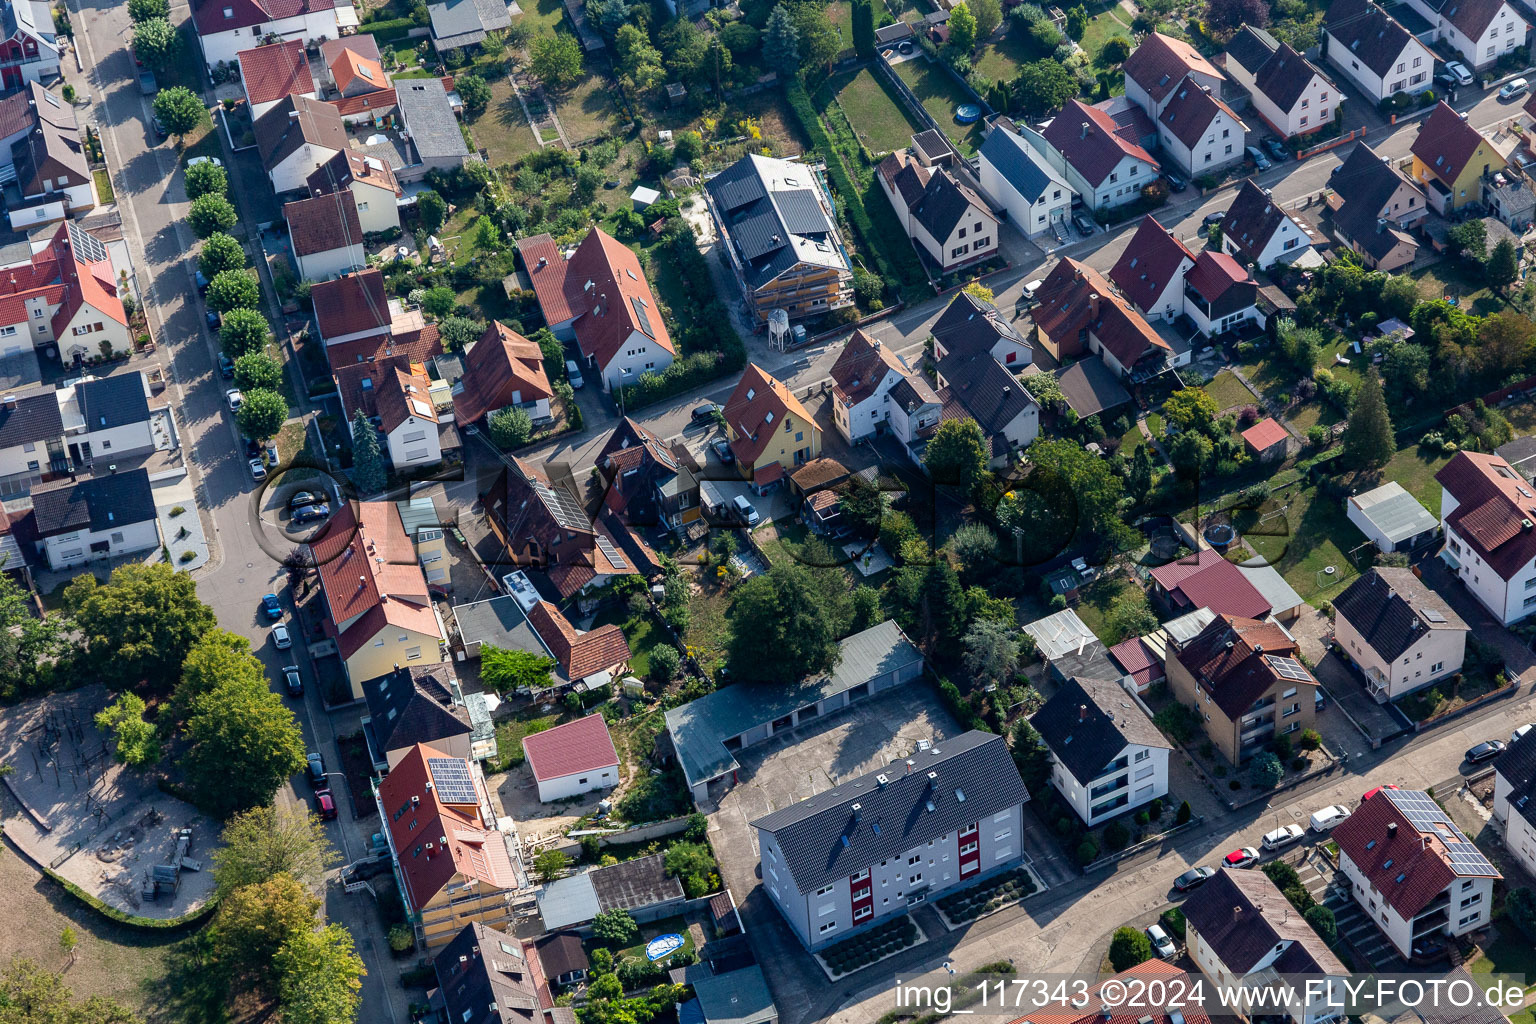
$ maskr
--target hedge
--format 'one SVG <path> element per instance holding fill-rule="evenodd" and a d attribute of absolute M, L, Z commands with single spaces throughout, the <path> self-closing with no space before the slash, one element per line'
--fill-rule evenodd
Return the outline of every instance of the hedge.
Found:
<path fill-rule="evenodd" d="M 365 33 L 373 34 L 380 43 L 391 42 L 408 37 L 410 31 L 417 26 L 413 19 L 408 17 L 388 20 L 382 20 L 360 25 L 358 31 Z"/>
<path fill-rule="evenodd" d="M 174 930 L 198 923 L 212 914 L 218 905 L 217 899 L 211 899 L 208 903 L 194 911 L 179 918 L 165 919 L 148 918 L 128 913 L 105 903 L 47 867 L 37 863 L 44 874 L 76 898 L 104 916 L 120 924 L 147 930 Z"/>

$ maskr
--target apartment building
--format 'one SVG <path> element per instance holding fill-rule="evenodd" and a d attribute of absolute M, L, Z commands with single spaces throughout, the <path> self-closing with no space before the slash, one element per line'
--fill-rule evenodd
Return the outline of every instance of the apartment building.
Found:
<path fill-rule="evenodd" d="M 1536 729 L 1515 738 L 1495 763 L 1495 780 L 1492 811 L 1503 828 L 1505 846 L 1529 872 L 1536 873 L 1536 797 L 1536 747 Z"/>
<path fill-rule="evenodd" d="M 1435 475 L 1442 488 L 1440 517 L 1447 542 L 1439 554 L 1478 601 L 1502 624 L 1509 625 L 1536 613 L 1536 491 L 1507 461 L 1495 455 L 1462 451 Z"/>
<path fill-rule="evenodd" d="M 1168 761 L 1171 745 L 1137 702 L 1117 682 L 1071 677 L 1030 720 L 1050 751 L 1052 764 L 1051 782 L 1089 828 L 1143 806 L 1168 793 Z"/>
<path fill-rule="evenodd" d="M 938 424 L 941 405 L 938 396 L 922 375 L 912 370 L 890 349 L 861 330 L 854 330 L 831 370 L 834 425 L 846 441 L 852 443 L 876 433 L 894 432 L 905 445 L 915 441 L 919 433 Z"/>

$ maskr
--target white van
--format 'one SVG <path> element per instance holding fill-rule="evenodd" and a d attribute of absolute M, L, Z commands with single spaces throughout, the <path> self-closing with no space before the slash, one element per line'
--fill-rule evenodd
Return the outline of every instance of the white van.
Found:
<path fill-rule="evenodd" d="M 1321 833 L 1329 831 L 1350 816 L 1350 809 L 1342 805 L 1331 805 L 1311 814 L 1309 823 L 1311 830 L 1316 833 Z"/>
<path fill-rule="evenodd" d="M 733 509 L 742 522 L 749 527 L 756 525 L 760 520 L 760 515 L 753 505 L 749 502 L 745 495 L 736 495 L 732 502 Z"/>
<path fill-rule="evenodd" d="M 573 389 L 581 389 L 584 385 L 584 381 L 577 363 L 573 360 L 566 360 L 566 367 L 567 376 L 570 384 Z"/>

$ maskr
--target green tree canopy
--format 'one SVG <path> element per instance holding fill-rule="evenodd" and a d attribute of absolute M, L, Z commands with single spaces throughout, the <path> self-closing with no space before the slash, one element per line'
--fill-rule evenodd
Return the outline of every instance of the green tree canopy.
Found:
<path fill-rule="evenodd" d="M 736 597 L 728 613 L 734 625 L 729 650 L 731 675 L 738 679 L 789 684 L 811 674 L 832 669 L 839 653 L 827 607 L 817 597 L 817 587 L 807 567 L 792 562 L 773 565 L 767 573 L 753 576 L 737 589 Z"/>
<path fill-rule="evenodd" d="M 446 286 L 437 286 L 426 290 L 421 303 L 422 310 L 435 318 L 441 319 L 449 315 L 455 307 L 457 300 L 454 291 Z"/>
<path fill-rule="evenodd" d="M 532 419 L 524 409 L 514 406 L 510 406 L 491 413 L 487 418 L 487 428 L 492 441 L 501 451 L 510 451 L 527 444 L 531 436 L 533 428 Z"/>
<path fill-rule="evenodd" d="M 630 88 L 639 93 L 648 92 L 661 82 L 666 76 L 660 51 L 652 45 L 647 34 L 636 25 L 626 24 L 619 28 L 615 37 L 615 47 L 618 57 L 618 68 L 621 78 Z"/>
<path fill-rule="evenodd" d="M 227 198 L 218 194 L 206 194 L 192 201 L 188 213 L 188 223 L 198 237 L 206 239 L 215 233 L 228 232 L 237 222 L 238 216 Z"/>
<path fill-rule="evenodd" d="M 249 308 L 236 308 L 224 314 L 219 330 L 222 351 L 233 360 L 248 354 L 263 352 L 271 333 L 270 327 L 266 319 L 258 310 Z"/>
<path fill-rule="evenodd" d="M 792 5 L 790 11 L 797 34 L 797 46 L 802 70 L 826 68 L 834 61 L 843 48 L 843 44 L 824 4 L 797 2 Z"/>
<path fill-rule="evenodd" d="M 1396 449 L 1392 424 L 1383 395 L 1380 379 L 1374 368 L 1368 368 L 1356 396 L 1342 437 L 1343 457 L 1350 466 L 1357 469 L 1374 469 L 1386 465 L 1394 455 Z"/>
<path fill-rule="evenodd" d="M 1249 764 L 1248 775 L 1250 783 L 1254 788 L 1264 790 L 1275 788 L 1283 777 L 1284 769 L 1278 757 L 1271 752 L 1263 751 L 1253 757 Z"/>
<path fill-rule="evenodd" d="M 442 227 L 447 215 L 447 202 L 436 190 L 428 189 L 418 194 L 417 207 L 422 228 L 430 233 L 434 233 Z"/>
<path fill-rule="evenodd" d="M 254 683 L 244 679 L 221 680 L 211 691 L 195 699 L 183 733 L 190 744 L 180 766 L 196 792 L 199 804 L 221 817 L 268 802 L 282 782 L 305 766 L 305 746 L 296 718 L 279 696 L 262 681 Z"/>
<path fill-rule="evenodd" d="M 205 239 L 199 257 L 199 269 L 209 281 L 223 271 L 243 269 L 248 264 L 245 251 L 239 242 L 231 236 L 222 232 L 215 232 Z"/>
<path fill-rule="evenodd" d="M 963 638 L 963 660 L 967 670 L 980 681 L 999 683 L 1011 679 L 1018 669 L 1020 648 L 1017 627 L 1012 623 L 1005 623 L 989 619 L 982 619 L 973 623 Z"/>
<path fill-rule="evenodd" d="M 178 678 L 185 655 L 198 640 L 217 625 L 213 610 L 198 600 L 195 581 L 188 574 L 177 572 L 169 564 L 128 564 L 115 569 L 105 585 L 88 572 L 74 578 L 63 591 L 63 604 L 89 667 L 111 687 L 122 688 L 146 682 L 154 693 L 167 693 Z"/>
<path fill-rule="evenodd" d="M 1183 430 L 1206 430 L 1213 424 L 1219 410 L 1214 399 L 1203 388 L 1193 387 L 1173 392 L 1164 402 L 1162 411 L 1165 418 Z"/>
<path fill-rule="evenodd" d="M 1077 95 L 1080 87 L 1071 71 L 1061 63 L 1048 59 L 1040 59 L 1023 64 L 1014 78 L 1011 89 L 1013 102 L 1018 109 L 1027 114 L 1040 115 L 1059 109 L 1069 99 Z"/>
<path fill-rule="evenodd" d="M 872 0 L 853 0 L 851 12 L 851 23 L 852 39 L 856 53 L 863 59 L 873 59 L 875 50 L 875 26 Z M 996 0 L 987 0 L 987 2 L 996 2 Z"/>
<path fill-rule="evenodd" d="M 574 36 L 566 32 L 556 31 L 541 34 L 531 43 L 530 50 L 529 70 L 547 89 L 560 90 L 574 84 L 582 76 L 583 62 L 581 49 Z"/>
<path fill-rule="evenodd" d="M 127 7 L 131 21 L 136 25 L 153 20 L 169 20 L 170 6 L 168 0 L 129 0 Z"/>
<path fill-rule="evenodd" d="M 981 429 L 974 419 L 965 417 L 941 422 L 924 452 L 924 465 L 932 479 L 940 485 L 953 487 L 969 496 L 985 477 L 990 453 Z"/>
<path fill-rule="evenodd" d="M 145 768 L 159 761 L 161 750 L 155 726 L 144 719 L 146 705 L 143 699 L 132 693 L 124 693 L 95 716 L 95 723 L 98 729 L 113 734 L 115 758 L 120 762 L 134 768 Z"/>
<path fill-rule="evenodd" d="M 466 114 L 472 117 L 477 116 L 487 108 L 491 98 L 491 88 L 482 76 L 476 73 L 471 72 L 455 77 L 455 87 L 463 102 Z"/>
<path fill-rule="evenodd" d="M 375 494 L 383 490 L 387 481 L 387 473 L 377 432 L 360 407 L 355 414 L 352 425 L 353 459 L 352 479 L 360 491 L 365 495 Z"/>
<path fill-rule="evenodd" d="M 534 859 L 534 872 L 541 881 L 547 884 L 562 876 L 567 868 L 569 859 L 565 853 L 557 849 L 549 848 L 540 852 Z"/>
<path fill-rule="evenodd" d="M 280 809 L 269 804 L 252 808 L 229 819 L 221 833 L 221 844 L 212 854 L 214 877 L 217 891 L 222 898 L 243 887 L 260 885 L 282 874 L 295 878 L 309 891 L 318 892 L 324 883 L 325 870 L 339 862 L 339 856 L 329 840 L 324 823 L 301 805 Z"/>
<path fill-rule="evenodd" d="M 718 890 L 720 883 L 716 860 L 708 844 L 700 842 L 677 842 L 667 849 L 664 859 L 666 873 L 682 881 L 686 897 L 692 900 Z"/>
<path fill-rule="evenodd" d="M 185 173 L 186 189 L 189 199 L 195 199 L 206 194 L 228 195 L 228 180 L 224 168 L 209 161 L 188 166 Z"/>
<path fill-rule="evenodd" d="M 534 691 L 548 688 L 551 684 L 551 673 L 557 664 L 553 659 L 518 649 L 503 649 L 490 644 L 482 644 L 480 651 L 480 673 L 483 684 L 496 693 L 513 693 L 522 688 Z"/>
<path fill-rule="evenodd" d="M 988 40 L 1001 24 L 1003 14 L 1000 0 L 966 0 L 968 8 L 976 21 L 977 39 L 980 43 Z"/>
<path fill-rule="evenodd" d="M 0 700 L 11 702 L 43 684 L 44 680 L 39 673 L 40 666 L 52 660 L 62 649 L 62 630 L 59 616 L 40 617 L 34 614 L 30 595 L 9 575 L 0 574 Z"/>
<path fill-rule="evenodd" d="M 263 441 L 275 437 L 288 417 L 288 404 L 279 391 L 263 388 L 243 392 L 243 400 L 236 414 L 236 422 L 243 434 L 256 440 Z"/>
<path fill-rule="evenodd" d="M 361 978 L 366 974 L 365 964 L 355 951 L 350 931 L 338 924 L 331 924 L 317 931 L 301 932 L 292 936 L 272 960 L 278 976 L 278 992 L 283 1024 L 350 1024 L 355 1020 L 360 1001 Z"/>
<path fill-rule="evenodd" d="M 4 1024 L 143 1024 L 142 1019 L 115 1001 L 99 995 L 78 1000 L 60 974 L 47 970 L 31 959 L 14 955 L 0 973 L 0 1021 Z"/>
<path fill-rule="evenodd" d="M 599 913 L 592 921 L 591 930 L 594 939 L 606 946 L 615 949 L 625 948 L 633 944 L 639 937 L 639 929 L 632 916 L 622 908 Z"/>
<path fill-rule="evenodd" d="M 1487 282 L 1496 290 L 1501 292 L 1506 287 L 1515 281 L 1519 272 L 1519 261 L 1513 242 L 1508 238 L 1501 238 L 1489 254 L 1484 268 Z"/>
<path fill-rule="evenodd" d="M 195 640 L 182 662 L 179 680 L 174 689 L 173 714 L 178 719 L 183 719 L 191 713 L 195 699 L 212 691 L 221 681 L 237 678 L 252 682 L 262 681 L 264 674 L 263 665 L 253 656 L 248 638 L 223 629 L 210 629 Z"/>
<path fill-rule="evenodd" d="M 971 12 L 967 0 L 962 0 L 951 9 L 948 25 L 949 31 L 948 46 L 957 54 L 968 57 L 975 49 L 978 36 L 977 20 Z"/>
<path fill-rule="evenodd" d="M 1121 520 L 1119 512 L 1123 493 L 1122 481 L 1110 470 L 1106 460 L 1093 456 L 1075 441 L 1039 439 L 1026 452 L 1027 459 L 1037 471 L 1058 482 L 1075 504 L 1078 527 L 1101 544 L 1116 547 L 1122 546 L 1134 532 Z"/>
<path fill-rule="evenodd" d="M 774 7 L 763 30 L 761 47 L 763 60 L 766 65 L 786 78 L 797 74 L 801 65 L 801 56 L 798 31 L 788 9 L 781 3 Z"/>
<path fill-rule="evenodd" d="M 1127 472 L 1127 487 L 1132 497 L 1139 502 L 1145 499 L 1150 491 L 1153 480 L 1153 466 L 1149 445 L 1145 443 L 1136 444 Z"/>
<path fill-rule="evenodd" d="M 214 959 L 234 977 L 254 979 L 263 989 L 275 985 L 274 957 L 293 936 L 314 930 L 321 900 L 290 873 L 279 873 L 264 881 L 237 888 L 223 897 L 209 930 L 210 944 Z"/>
<path fill-rule="evenodd" d="M 236 309 L 258 309 L 260 304 L 260 287 L 253 272 L 249 270 L 225 270 L 211 280 L 206 296 L 207 305 L 221 314 Z"/>
<path fill-rule="evenodd" d="M 454 352 L 462 352 L 481 337 L 487 329 L 486 321 L 454 314 L 450 314 L 439 321 L 438 325 L 440 337 L 445 348 Z"/>
<path fill-rule="evenodd" d="M 1152 951 L 1150 941 L 1140 929 L 1124 925 L 1114 932 L 1109 949 L 1109 958 L 1116 973 L 1127 970 L 1152 958 Z"/>
<path fill-rule="evenodd" d="M 134 29 L 132 44 L 134 53 L 140 61 L 157 71 L 166 71 L 176 64 L 181 54 L 181 38 L 179 34 L 166 18 L 153 18 L 137 23 Z"/>
<path fill-rule="evenodd" d="M 236 358 L 234 366 L 234 378 L 235 386 L 243 391 L 249 391 L 259 389 L 276 390 L 281 386 L 283 373 L 281 365 L 263 352 L 251 352 Z"/>

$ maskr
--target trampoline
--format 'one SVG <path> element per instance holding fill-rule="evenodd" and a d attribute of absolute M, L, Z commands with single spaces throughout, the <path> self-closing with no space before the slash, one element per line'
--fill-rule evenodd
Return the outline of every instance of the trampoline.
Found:
<path fill-rule="evenodd" d="M 1235 529 L 1228 523 L 1216 523 L 1207 527 L 1204 532 L 1205 539 L 1215 548 L 1223 549 L 1231 545 L 1236 538 Z"/>
<path fill-rule="evenodd" d="M 957 106 L 955 114 L 955 122 L 962 124 L 969 124 L 974 123 L 980 119 L 982 113 L 980 105 L 968 103 Z"/>

